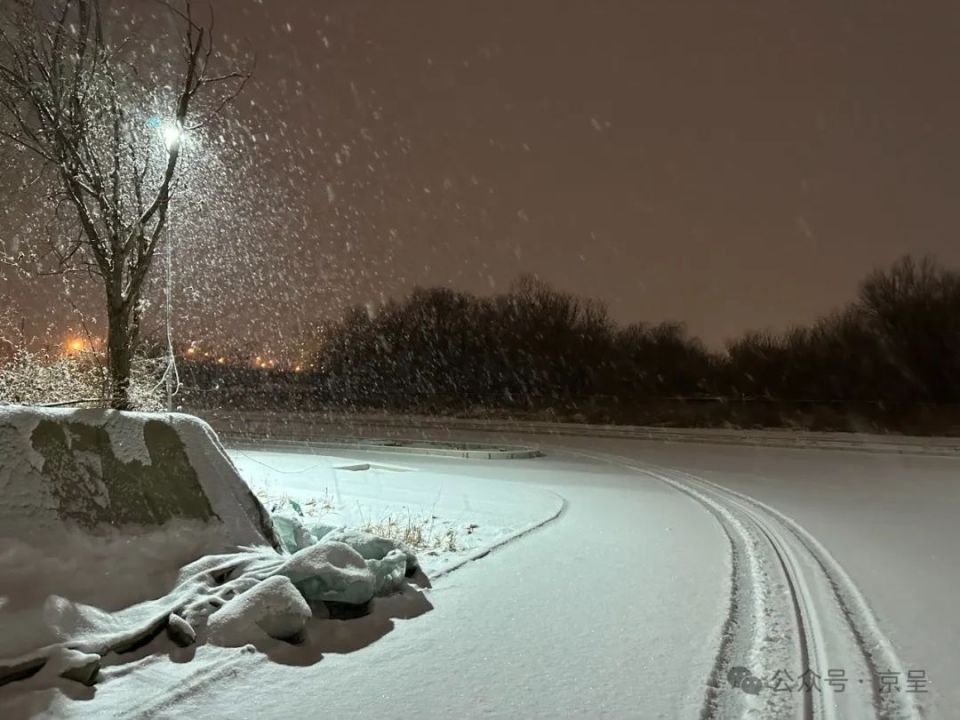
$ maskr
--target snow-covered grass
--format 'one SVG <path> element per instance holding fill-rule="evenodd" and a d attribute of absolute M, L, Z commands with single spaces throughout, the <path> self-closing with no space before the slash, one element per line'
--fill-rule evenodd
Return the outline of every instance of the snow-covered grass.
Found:
<path fill-rule="evenodd" d="M 0 357 L 0 403 L 35 405 L 66 403 L 107 405 L 109 381 L 105 358 L 92 351 L 69 355 L 60 354 L 43 350 L 36 352 L 20 345 L 7 357 Z M 130 385 L 130 399 L 132 407 L 138 410 L 152 412 L 161 410 L 166 406 L 163 385 L 159 382 L 163 369 L 163 361 L 136 355 L 132 361 Z"/>
<path fill-rule="evenodd" d="M 331 451 L 326 456 L 230 449 L 229 453 L 240 473 L 269 510 L 295 512 L 310 524 L 355 528 L 405 543 L 417 551 L 427 575 L 464 560 L 556 511 L 560 500 L 550 492 L 504 483 L 491 476 L 481 487 L 456 471 L 471 467 L 472 460 L 458 460 L 438 472 L 420 458 L 402 455 L 403 464 L 398 464 L 398 456 L 386 453 L 358 458 L 343 451 Z"/>
<path fill-rule="evenodd" d="M 405 518 L 398 518 L 390 515 L 378 521 L 369 520 L 361 524 L 361 528 L 367 532 L 399 541 L 407 544 L 416 549 L 426 550 L 428 552 L 456 552 L 458 545 L 457 541 L 458 535 L 457 529 L 448 527 L 438 535 L 435 531 L 437 517 L 433 516 L 429 518 L 416 518 L 409 513 Z"/>
<path fill-rule="evenodd" d="M 417 551 L 433 554 L 457 551 L 460 529 L 434 515 L 427 515 L 404 508 L 399 511 L 373 517 L 367 515 L 362 504 L 358 501 L 355 510 L 355 516 L 360 518 L 354 527 L 360 530 L 407 545 Z M 262 488 L 254 492 L 270 513 L 284 512 L 296 514 L 305 522 L 323 525 L 337 524 L 342 513 L 337 512 L 338 508 L 328 488 L 324 488 L 321 495 L 312 497 L 301 496 L 299 501 L 292 498 L 285 492 L 275 493 Z M 476 528 L 471 522 L 462 530 L 470 535 Z"/>

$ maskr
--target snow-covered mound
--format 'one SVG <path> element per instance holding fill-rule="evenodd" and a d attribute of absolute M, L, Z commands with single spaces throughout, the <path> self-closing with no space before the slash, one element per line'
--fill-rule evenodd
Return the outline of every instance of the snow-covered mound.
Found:
<path fill-rule="evenodd" d="M 111 612 L 52 594 L 41 604 L 20 607 L 20 597 L 1 598 L 13 606 L 10 610 L 0 606 L 0 685 L 37 675 L 40 682 L 56 682 L 56 675 L 88 684 L 95 683 L 102 656 L 118 656 L 165 636 L 173 644 L 184 647 L 204 642 L 227 647 L 267 647 L 274 641 L 301 643 L 310 618 L 326 619 L 343 606 L 355 607 L 350 616 L 362 614 L 375 596 L 398 591 L 412 568 L 403 552 L 394 549 L 379 559 L 366 559 L 346 542 L 322 541 L 290 555 L 265 547 L 203 557 L 180 569 L 172 588 L 161 597 Z M 349 537 L 364 551 L 371 547 L 361 536 Z"/>
<path fill-rule="evenodd" d="M 185 646 L 207 643 L 230 647 L 302 641 L 311 618 L 362 615 L 374 597 L 400 590 L 405 578 L 419 567 L 414 553 L 401 544 L 364 533 L 325 527 L 322 538 L 303 527 L 300 542 L 280 542 L 267 513 L 239 476 L 210 427 L 190 416 L 0 407 L 0 685 L 30 677 L 34 685 L 72 680 L 92 684 L 105 657 L 116 663 L 127 652 L 153 642 Z M 288 533 L 290 523 L 277 522 Z"/>
<path fill-rule="evenodd" d="M 267 514 L 236 471 L 211 428 L 198 418 L 180 414 L 157 415 L 100 410 L 44 409 L 10 406 L 0 409 L 0 538 L 18 539 L 33 545 L 57 545 L 65 533 L 77 531 L 102 535 L 118 529 L 157 529 L 173 521 L 193 521 L 218 527 L 223 549 L 241 545 L 276 544 Z"/>

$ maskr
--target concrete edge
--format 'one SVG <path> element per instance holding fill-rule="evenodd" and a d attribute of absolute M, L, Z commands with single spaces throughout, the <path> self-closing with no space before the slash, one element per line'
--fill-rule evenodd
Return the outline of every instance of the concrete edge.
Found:
<path fill-rule="evenodd" d="M 353 440 L 307 440 L 260 438 L 255 436 L 226 433 L 220 433 L 221 442 L 227 447 L 251 450 L 281 450 L 297 452 L 307 452 L 313 450 L 338 449 L 471 459 L 502 460 L 535 458 L 544 455 L 538 448 L 523 446 L 510 446 L 503 448 L 491 444 L 489 450 L 482 447 L 461 450 L 456 448 L 432 447 L 422 441 L 390 440 L 380 442 L 363 439 Z"/>
<path fill-rule="evenodd" d="M 468 564 L 480 559 L 501 548 L 518 540 L 560 518 L 567 510 L 569 503 L 564 497 L 551 491 L 546 491 L 556 496 L 559 501 L 558 506 L 549 516 L 521 528 L 505 536 L 491 545 L 477 549 L 468 554 L 443 565 L 431 575 L 428 576 L 431 581 L 442 578 L 463 567 Z"/>

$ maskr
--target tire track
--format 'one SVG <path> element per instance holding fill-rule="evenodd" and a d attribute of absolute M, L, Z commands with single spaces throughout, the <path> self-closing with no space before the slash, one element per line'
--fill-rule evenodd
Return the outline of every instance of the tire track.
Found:
<path fill-rule="evenodd" d="M 706 701 L 700 714 L 701 720 L 740 717 L 771 717 L 804 720 L 832 716 L 816 715 L 811 696 L 806 693 L 761 697 L 731 687 L 726 677 L 731 668 L 747 666 L 758 677 L 763 678 L 780 668 L 796 665 L 807 668 L 810 654 L 803 604 L 797 592 L 788 560 L 765 528 L 748 518 L 731 511 L 731 507 L 711 495 L 667 475 L 626 463 L 618 463 L 624 468 L 655 479 L 689 496 L 707 509 L 718 521 L 726 533 L 732 531 L 741 535 L 741 542 L 733 544 L 732 565 L 746 566 L 749 570 L 741 580 L 739 594 L 750 593 L 756 600 L 752 608 L 731 603 L 715 659 Z M 776 592 L 775 576 L 787 590 L 785 599 Z M 736 634 L 732 637 L 725 636 L 729 625 Z M 749 563 L 737 559 L 737 554 L 749 557 Z M 752 630 L 744 640 L 743 634 L 746 629 Z"/>
<path fill-rule="evenodd" d="M 820 584 L 826 592 L 826 611 L 832 618 L 843 617 L 857 653 L 868 670 L 872 703 L 878 718 L 893 720 L 910 720 L 924 716 L 910 695 L 883 691 L 879 681 L 881 673 L 896 672 L 902 675 L 904 668 L 893 647 L 882 631 L 865 597 L 840 564 L 816 538 L 791 518 L 766 504 L 747 495 L 724 487 L 712 481 L 688 473 L 675 471 L 689 482 L 708 488 L 736 503 L 752 514 L 769 518 L 787 542 L 797 547 L 811 563 L 814 577 L 807 581 L 807 585 Z"/>
<path fill-rule="evenodd" d="M 789 517 L 751 497 L 692 474 L 620 456 L 565 450 L 561 452 L 597 460 L 658 480 L 698 502 L 716 519 L 729 542 L 731 554 L 730 605 L 721 633 L 700 716 L 702 720 L 756 716 L 810 720 L 845 720 L 849 718 L 872 718 L 880 720 L 917 720 L 924 715 L 909 693 L 884 691 L 879 681 L 882 673 L 895 672 L 902 676 L 904 669 L 888 639 L 884 635 L 865 598 L 845 571 L 816 538 Z M 725 682 L 729 667 L 746 666 L 761 677 L 777 662 L 783 668 L 798 667 L 818 673 L 820 684 L 831 667 L 857 672 L 841 692 L 832 687 L 785 693 L 766 693 L 766 703 L 758 704 L 759 696 L 738 691 Z"/>

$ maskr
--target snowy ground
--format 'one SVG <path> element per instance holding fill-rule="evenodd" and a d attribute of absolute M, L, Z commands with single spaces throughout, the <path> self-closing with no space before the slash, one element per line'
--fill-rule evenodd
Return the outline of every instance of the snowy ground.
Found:
<path fill-rule="evenodd" d="M 421 458 L 392 454 L 373 459 L 342 452 L 325 456 L 230 449 L 234 464 L 268 509 L 294 501 L 306 519 L 334 526 L 369 529 L 379 535 L 395 535 L 414 546 L 426 574 L 433 578 L 482 553 L 559 515 L 565 500 L 554 492 L 538 487 L 521 487 L 498 480 L 496 471 L 478 488 L 475 480 L 462 478 L 459 471 L 469 459 L 447 464 L 424 463 Z"/>
<path fill-rule="evenodd" d="M 848 453 L 667 444 L 565 437 L 540 460 L 484 461 L 336 452 L 329 457 L 244 452 L 233 457 L 251 486 L 271 497 L 287 496 L 347 522 L 430 516 L 435 528 L 454 529 L 463 545 L 424 557 L 434 585 L 419 597 L 390 599 L 374 618 L 326 622 L 315 630 L 310 654 L 271 654 L 201 646 L 191 662 L 161 652 L 108 669 L 102 682 L 88 692 L 56 690 L 23 698 L 0 689 L 0 717 L 18 717 L 28 710 L 51 717 L 283 717 L 317 711 L 335 717 L 804 717 L 953 717 L 960 695 L 952 681 L 960 666 L 955 602 L 960 584 L 956 520 L 959 460 Z M 761 689 L 756 696 L 730 686 L 725 675 L 740 664 L 766 681 L 780 669 L 797 676 L 806 666 L 825 676 L 819 693 Z M 900 672 L 900 689 L 880 696 L 877 673 Z M 556 519 L 482 557 L 483 550 L 555 515 L 559 509 Z M 927 693 L 908 692 L 906 671 L 925 671 Z M 845 671 L 846 692 L 826 687 L 826 668 Z M 445 575 L 438 571 L 466 558 L 478 558 Z"/>

